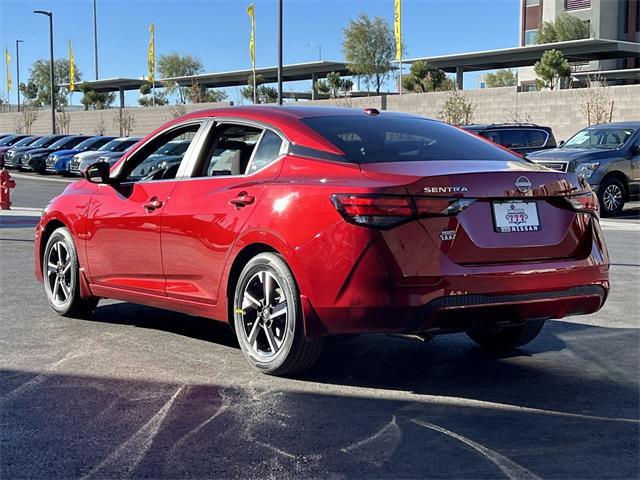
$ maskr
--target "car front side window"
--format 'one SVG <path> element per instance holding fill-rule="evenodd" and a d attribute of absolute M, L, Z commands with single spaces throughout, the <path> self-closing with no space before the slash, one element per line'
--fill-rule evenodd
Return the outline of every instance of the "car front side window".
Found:
<path fill-rule="evenodd" d="M 176 128 L 161 134 L 144 145 L 129 158 L 123 168 L 121 175 L 122 183 L 142 182 L 158 180 L 166 180 L 175 178 L 189 146 L 195 137 L 202 124 L 196 123 Z"/>

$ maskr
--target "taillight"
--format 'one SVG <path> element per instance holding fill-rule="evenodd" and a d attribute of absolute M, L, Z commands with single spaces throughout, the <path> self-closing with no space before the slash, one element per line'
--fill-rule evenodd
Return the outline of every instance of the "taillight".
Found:
<path fill-rule="evenodd" d="M 334 194 L 331 198 L 335 207 L 342 216 L 349 222 L 357 225 L 381 229 L 389 229 L 411 220 L 424 217 L 447 216 L 456 215 L 476 200 L 471 199 L 434 197 L 416 197 L 389 195 L 343 194 Z"/>
<path fill-rule="evenodd" d="M 409 197 L 399 196 L 379 196 L 344 194 L 333 194 L 332 199 L 334 205 L 338 211 L 348 222 L 363 226 L 383 229 L 387 229 L 405 222 L 411 219 L 415 216 L 411 201 Z"/>
<path fill-rule="evenodd" d="M 599 214 L 599 203 L 596 194 L 593 192 L 589 192 L 587 193 L 563 197 L 565 201 L 567 201 L 574 210 L 580 212 L 589 213 L 598 216 Z"/>

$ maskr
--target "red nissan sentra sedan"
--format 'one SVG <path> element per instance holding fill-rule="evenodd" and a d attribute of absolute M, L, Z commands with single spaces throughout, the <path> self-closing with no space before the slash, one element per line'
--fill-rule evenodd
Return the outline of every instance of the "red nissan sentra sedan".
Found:
<path fill-rule="evenodd" d="M 286 107 L 239 107 L 195 112 L 163 126 L 137 144 L 111 170 L 105 162 L 87 168 L 84 181 L 72 184 L 46 207 L 35 232 L 35 271 L 54 310 L 61 315 L 82 316 L 94 311 L 99 298 L 111 298 L 184 312 L 229 322 L 248 361 L 264 373 L 282 375 L 306 369 L 315 363 L 325 336 L 371 332 L 411 334 L 427 337 L 441 333 L 464 332 L 483 347 L 511 349 L 534 340 L 547 319 L 592 313 L 601 308 L 607 296 L 609 260 L 598 219 L 598 202 L 584 178 L 539 167 L 498 146 L 444 123 L 410 115 L 353 109 Z M 164 158 L 154 153 L 173 140 L 191 141 L 183 156 Z"/>

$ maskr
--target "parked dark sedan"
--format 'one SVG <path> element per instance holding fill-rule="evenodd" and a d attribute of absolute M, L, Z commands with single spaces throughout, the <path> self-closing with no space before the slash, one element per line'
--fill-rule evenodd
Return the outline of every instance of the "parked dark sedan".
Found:
<path fill-rule="evenodd" d="M 69 135 L 56 134 L 58 135 L 47 135 L 42 137 L 28 146 L 20 147 L 13 147 L 6 151 L 4 155 L 5 165 L 7 167 L 21 169 L 23 165 L 23 158 L 25 154 L 32 150 L 49 147 L 51 145 L 61 139 Z"/>
<path fill-rule="evenodd" d="M 55 152 L 63 150 L 68 150 L 73 148 L 77 145 L 91 137 L 92 136 L 70 136 L 63 138 L 52 144 L 49 147 L 33 150 L 26 154 L 23 161 L 23 168 L 26 170 L 31 170 L 42 174 L 46 173 L 46 160 L 49 155 Z"/>
<path fill-rule="evenodd" d="M 557 144 L 551 128 L 534 124 L 514 123 L 509 123 L 505 124 L 492 124 L 488 125 L 478 124 L 467 125 L 462 127 L 464 129 L 488 139 L 513 151 L 521 155 L 540 150 L 555 148 Z"/>
<path fill-rule="evenodd" d="M 14 140 L 16 141 L 12 140 L 6 143 L 0 141 L 0 168 L 4 168 L 4 153 L 10 149 L 14 147 L 19 147 L 28 146 L 41 137 L 39 136 L 20 135 L 21 138 Z"/>
<path fill-rule="evenodd" d="M 597 194 L 600 202 L 602 216 L 614 216 L 621 212 L 626 202 L 640 199 L 640 122 L 618 122 L 591 126 L 580 131 L 558 148 L 534 153 L 527 155 L 527 159 L 558 171 L 575 173 L 579 176 L 586 179 Z"/>

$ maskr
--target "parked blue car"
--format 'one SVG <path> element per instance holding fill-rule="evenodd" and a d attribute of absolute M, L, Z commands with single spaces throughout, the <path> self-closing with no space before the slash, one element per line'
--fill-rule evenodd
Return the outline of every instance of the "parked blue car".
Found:
<path fill-rule="evenodd" d="M 102 146 L 114 139 L 115 137 L 96 136 L 87 139 L 80 143 L 72 149 L 63 150 L 50 154 L 46 161 L 46 171 L 50 173 L 56 173 L 66 175 L 70 174 L 69 173 L 70 162 L 74 155 L 81 152 L 98 150 Z"/>

